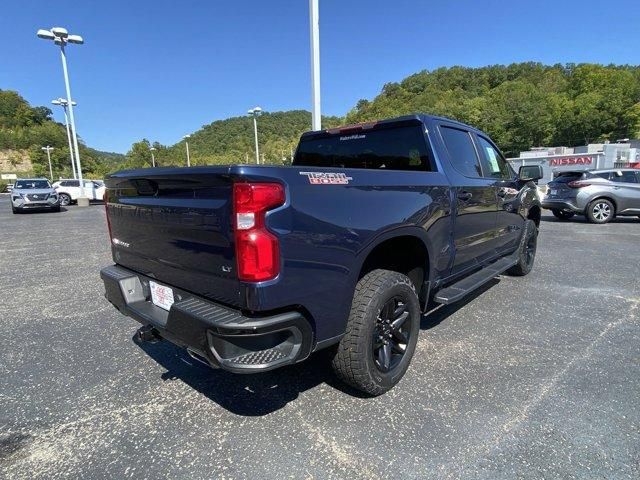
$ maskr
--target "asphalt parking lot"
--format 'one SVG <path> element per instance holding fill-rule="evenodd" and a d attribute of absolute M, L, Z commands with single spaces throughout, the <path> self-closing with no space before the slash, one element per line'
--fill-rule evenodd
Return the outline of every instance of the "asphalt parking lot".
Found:
<path fill-rule="evenodd" d="M 0 194 L 0 477 L 9 478 L 405 478 L 471 478 L 494 479 L 537 478 L 640 478 L 640 219 L 625 219 L 599 227 L 580 220 L 562 223 L 545 214 L 541 227 L 535 270 L 525 278 L 500 277 L 468 301 L 439 310 L 424 318 L 415 358 L 404 380 L 388 394 L 374 399 L 359 397 L 332 378 L 319 355 L 304 363 L 262 375 L 236 376 L 195 364 L 184 352 L 165 342 L 138 345 L 131 339 L 139 324 L 119 314 L 104 298 L 98 269 L 111 261 L 102 205 L 71 207 L 60 213 L 11 214 L 8 197 Z"/>

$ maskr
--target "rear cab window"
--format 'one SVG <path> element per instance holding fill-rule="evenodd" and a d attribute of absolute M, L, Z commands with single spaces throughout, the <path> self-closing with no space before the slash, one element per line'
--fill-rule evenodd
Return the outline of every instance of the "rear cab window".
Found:
<path fill-rule="evenodd" d="M 583 178 L 584 172 L 564 172 L 557 175 L 557 177 L 553 179 L 552 183 L 561 184 L 567 184 L 570 182 L 581 179 Z"/>
<path fill-rule="evenodd" d="M 294 166 L 352 168 L 415 171 L 432 171 L 423 125 L 418 121 L 396 125 L 392 124 L 379 127 L 350 129 L 343 129 L 343 131 L 324 133 L 302 137 L 298 146 L 293 163 Z"/>

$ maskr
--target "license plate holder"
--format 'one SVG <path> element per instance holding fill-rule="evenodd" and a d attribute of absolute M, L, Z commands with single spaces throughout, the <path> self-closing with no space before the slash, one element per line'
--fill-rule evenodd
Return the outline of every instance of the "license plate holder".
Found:
<path fill-rule="evenodd" d="M 549 192 L 550 195 L 556 195 L 558 192 L 558 190 L 556 189 L 550 189 Z"/>
<path fill-rule="evenodd" d="M 171 306 L 174 302 L 173 290 L 169 287 L 150 281 L 149 285 L 151 293 L 151 297 L 153 304 L 165 310 L 170 311 Z"/>

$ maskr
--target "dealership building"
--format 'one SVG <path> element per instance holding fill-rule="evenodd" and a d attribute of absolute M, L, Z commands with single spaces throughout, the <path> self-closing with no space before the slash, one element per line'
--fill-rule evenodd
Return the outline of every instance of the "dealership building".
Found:
<path fill-rule="evenodd" d="M 591 144 L 572 148 L 566 147 L 537 147 L 525 152 L 521 152 L 519 157 L 506 159 L 516 171 L 523 165 L 541 165 L 543 170 L 543 178 L 539 183 L 543 185 L 547 183 L 560 173 L 564 171 L 575 171 L 614 168 L 640 168 L 640 140 L 629 140 L 625 139 L 614 143 Z"/>

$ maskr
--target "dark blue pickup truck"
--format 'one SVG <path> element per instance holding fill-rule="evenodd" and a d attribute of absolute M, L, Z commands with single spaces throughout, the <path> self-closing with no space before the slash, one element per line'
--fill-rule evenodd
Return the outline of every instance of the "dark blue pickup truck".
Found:
<path fill-rule="evenodd" d="M 524 167 L 515 175 L 489 136 L 467 125 L 440 117 L 416 115 L 302 134 L 292 166 L 225 166 L 141 169 L 117 172 L 106 177 L 107 216 L 114 263 L 101 271 L 108 300 L 122 313 L 142 323 L 139 340 L 166 339 L 188 350 L 190 354 L 212 366 L 239 373 L 265 371 L 304 360 L 313 352 L 328 347 L 334 371 L 347 383 L 374 396 L 393 388 L 407 370 L 416 346 L 421 316 L 429 303 L 453 303 L 502 272 L 525 276 L 533 266 L 541 208 L 534 182 L 542 176 L 539 167 Z"/>

